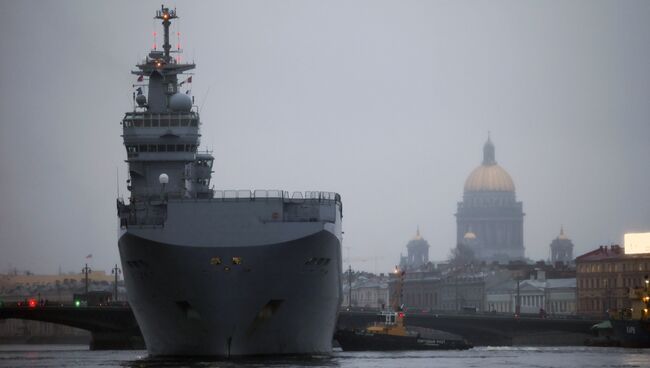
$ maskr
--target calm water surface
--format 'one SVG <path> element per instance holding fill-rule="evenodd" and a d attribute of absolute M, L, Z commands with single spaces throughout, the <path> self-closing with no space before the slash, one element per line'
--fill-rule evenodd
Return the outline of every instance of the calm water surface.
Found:
<path fill-rule="evenodd" d="M 89 351 L 86 346 L 62 345 L 0 345 L 0 367 L 135 367 L 139 368 L 160 367 L 221 367 L 225 368 L 244 367 L 355 367 L 363 368 L 372 367 L 398 367 L 402 368 L 419 367 L 478 367 L 482 368 L 495 367 L 569 367 L 573 368 L 592 367 L 650 367 L 650 350 L 636 350 L 613 348 L 563 347 L 479 347 L 467 351 L 397 352 L 384 353 L 372 352 L 334 352 L 331 356 L 293 357 L 269 359 L 252 359 L 228 361 L 182 360 L 159 360 L 147 358 L 146 351 Z"/>

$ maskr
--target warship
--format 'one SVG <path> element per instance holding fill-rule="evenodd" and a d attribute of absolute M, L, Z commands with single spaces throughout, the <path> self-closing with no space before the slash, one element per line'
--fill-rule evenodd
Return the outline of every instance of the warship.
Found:
<path fill-rule="evenodd" d="M 182 93 L 183 84 L 190 82 L 195 64 L 181 61 L 169 42 L 171 22 L 178 18 L 176 10 L 162 6 L 153 17 L 161 22 L 165 33 L 161 51 L 154 47 L 132 73 L 136 75 L 133 110 L 126 113 L 121 123 L 129 173 L 127 199 L 117 198 L 118 230 L 118 245 L 129 301 L 151 356 L 236 356 L 290 354 L 325 354 L 330 352 L 341 296 L 341 235 L 342 203 L 339 195 L 331 192 L 289 192 L 281 190 L 215 190 L 211 183 L 214 156 L 209 152 L 199 150 L 201 122 L 198 109 L 189 93 Z"/>

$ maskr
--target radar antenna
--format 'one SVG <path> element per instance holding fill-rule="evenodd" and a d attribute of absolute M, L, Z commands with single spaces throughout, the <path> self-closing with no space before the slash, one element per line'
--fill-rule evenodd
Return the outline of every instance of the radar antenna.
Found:
<path fill-rule="evenodd" d="M 165 62 L 170 62 L 171 59 L 170 54 L 171 45 L 169 41 L 169 28 L 171 24 L 170 20 L 178 18 L 176 14 L 176 10 L 171 10 L 161 5 L 161 10 L 156 11 L 156 15 L 153 19 L 161 19 L 163 20 L 162 24 L 164 28 L 164 43 L 163 45 Z"/>

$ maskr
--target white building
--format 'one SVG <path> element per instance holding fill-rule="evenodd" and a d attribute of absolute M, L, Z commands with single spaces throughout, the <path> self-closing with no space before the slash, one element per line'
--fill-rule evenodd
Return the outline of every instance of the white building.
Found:
<path fill-rule="evenodd" d="M 343 294 L 342 307 L 346 307 L 350 306 L 360 308 L 376 309 L 389 308 L 389 297 L 388 278 L 384 277 L 368 278 L 361 276 L 352 283 L 352 289 L 351 294 L 348 283 L 343 284 Z M 351 304 L 350 301 L 350 295 L 351 297 Z"/>
<path fill-rule="evenodd" d="M 519 280 L 520 313 L 525 314 L 539 314 L 542 309 L 549 315 L 572 315 L 576 314 L 576 278 L 546 279 L 543 271 L 538 271 L 537 279 Z M 489 311 L 501 313 L 515 313 L 517 301 L 517 280 L 508 280 L 486 289 L 486 303 Z"/>

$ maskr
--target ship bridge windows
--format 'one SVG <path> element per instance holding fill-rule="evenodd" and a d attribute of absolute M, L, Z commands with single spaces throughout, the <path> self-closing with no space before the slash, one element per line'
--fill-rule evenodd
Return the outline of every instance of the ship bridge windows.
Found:
<path fill-rule="evenodd" d="M 133 127 L 198 127 L 198 119 L 186 115 L 184 116 L 181 115 L 177 116 L 170 115 L 170 116 L 138 118 L 132 119 L 126 119 L 123 121 L 123 125 L 128 128 Z"/>
<path fill-rule="evenodd" d="M 177 145 L 172 144 L 164 145 L 166 144 L 152 145 L 146 145 L 143 144 L 139 145 L 126 145 L 127 153 L 132 154 L 143 152 L 148 152 L 152 153 L 159 152 L 197 152 L 197 145 L 175 144 Z"/>

